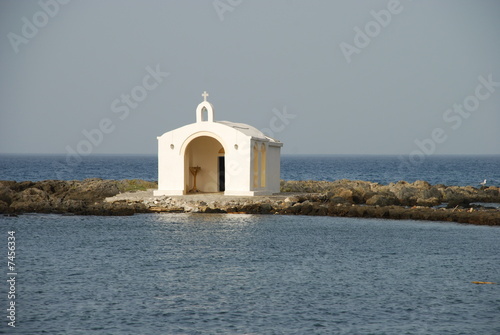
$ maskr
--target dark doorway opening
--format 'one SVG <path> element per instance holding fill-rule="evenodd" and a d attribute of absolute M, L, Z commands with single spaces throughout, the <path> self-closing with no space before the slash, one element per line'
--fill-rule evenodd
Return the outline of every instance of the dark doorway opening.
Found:
<path fill-rule="evenodd" d="M 221 192 L 225 191 L 225 157 L 223 156 L 219 156 L 218 159 L 219 180 L 219 191 Z"/>

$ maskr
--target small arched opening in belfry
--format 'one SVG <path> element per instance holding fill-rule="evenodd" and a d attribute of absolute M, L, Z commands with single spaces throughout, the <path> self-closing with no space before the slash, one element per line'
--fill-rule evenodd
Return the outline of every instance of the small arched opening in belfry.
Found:
<path fill-rule="evenodd" d="M 204 122 L 208 121 L 208 109 L 207 111 L 206 107 L 203 107 L 201 111 L 201 121 Z"/>

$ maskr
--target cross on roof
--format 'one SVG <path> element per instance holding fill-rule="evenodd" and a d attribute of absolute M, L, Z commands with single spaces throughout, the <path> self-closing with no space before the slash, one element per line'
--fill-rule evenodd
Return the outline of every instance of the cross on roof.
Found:
<path fill-rule="evenodd" d="M 202 95 L 204 99 L 204 101 L 207 101 L 207 97 L 210 95 L 205 91 L 204 92 Z"/>

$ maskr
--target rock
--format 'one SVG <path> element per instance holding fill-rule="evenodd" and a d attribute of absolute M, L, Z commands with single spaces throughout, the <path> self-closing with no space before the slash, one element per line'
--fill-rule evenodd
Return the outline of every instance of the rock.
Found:
<path fill-rule="evenodd" d="M 418 197 L 418 189 L 408 185 L 411 185 L 405 182 L 399 182 L 389 187 L 390 190 L 395 196 L 399 201 L 400 204 L 404 206 L 411 206 L 415 205 Z"/>
<path fill-rule="evenodd" d="M 9 212 L 9 204 L 2 200 L 0 200 L 0 214 L 7 213 Z"/>
<path fill-rule="evenodd" d="M 421 189 L 427 189 L 431 188 L 431 186 L 428 182 L 420 180 L 418 180 L 413 183 L 414 188 L 415 187 Z"/>
<path fill-rule="evenodd" d="M 149 189 L 156 189 L 158 186 L 157 182 L 153 182 L 137 179 L 132 179 L 130 180 L 121 180 L 116 183 L 117 186 L 120 192 L 128 192 L 145 191 Z"/>
<path fill-rule="evenodd" d="M 336 193 L 335 191 L 336 196 L 341 198 L 348 202 L 353 203 L 353 191 L 345 188 L 340 188 Z"/>
<path fill-rule="evenodd" d="M 108 213 L 113 212 L 111 208 L 104 207 L 102 208 L 93 206 L 96 203 L 100 203 L 106 197 L 116 195 L 119 191 L 117 186 L 124 181 L 119 181 L 96 179 L 89 179 L 82 181 L 70 181 L 48 180 L 37 182 L 30 182 L 0 181 L 0 200 L 10 205 L 9 211 L 21 212 L 60 213 L 65 213 L 69 212 L 74 213 Z M 131 206 L 126 209 L 120 209 L 120 211 L 130 212 Z"/>
<path fill-rule="evenodd" d="M 28 188 L 19 193 L 14 197 L 15 201 L 25 202 L 29 203 L 30 202 L 42 202 L 46 201 L 50 198 L 49 197 L 46 192 L 37 188 Z"/>
<path fill-rule="evenodd" d="M 324 205 L 319 205 L 316 212 L 316 215 L 323 216 L 329 215 L 328 214 L 328 207 L 327 207 Z"/>
<path fill-rule="evenodd" d="M 9 205 L 12 203 L 12 198 L 14 194 L 14 192 L 9 188 L 5 186 L 0 186 L 0 201 L 2 201 Z"/>
<path fill-rule="evenodd" d="M 35 183 L 30 181 L 25 181 L 23 182 L 18 182 L 20 183 L 15 182 L 9 186 L 10 189 L 16 193 L 20 192 L 35 185 Z"/>
<path fill-rule="evenodd" d="M 313 205 L 308 201 L 306 201 L 302 203 L 301 206 L 299 213 L 302 215 L 308 215 L 313 209 Z"/>
<path fill-rule="evenodd" d="M 344 198 L 339 196 L 334 196 L 329 199 L 329 202 L 335 204 L 350 204 L 353 203 Z"/>
<path fill-rule="evenodd" d="M 299 198 L 296 196 L 291 196 L 286 198 L 285 198 L 284 202 L 288 204 L 291 204 L 292 205 L 299 201 Z"/>
<path fill-rule="evenodd" d="M 38 182 L 34 185 L 35 187 L 44 191 L 48 194 L 51 195 L 58 197 L 62 196 L 67 193 L 70 189 L 75 187 L 76 182 L 74 181 L 47 180 L 39 182 Z"/>
<path fill-rule="evenodd" d="M 299 214 L 301 212 L 302 208 L 303 205 L 300 203 L 295 203 L 295 204 L 287 209 L 286 210 L 287 213 L 295 214 Z"/>
<path fill-rule="evenodd" d="M 315 193 L 319 193 L 327 191 L 330 186 L 331 182 L 321 181 L 315 181 L 310 180 L 306 181 L 282 181 L 280 185 L 281 185 L 281 192 Z"/>
<path fill-rule="evenodd" d="M 295 191 L 306 190 L 310 193 L 294 194 L 287 197 L 269 198 L 258 197 L 235 200 L 230 198 L 223 200 L 216 198 L 212 201 L 196 201 L 173 197 L 143 197 L 139 194 L 126 198 L 103 199 L 114 195 L 125 187 L 133 192 L 144 187 L 149 187 L 152 183 L 138 180 L 122 181 L 95 179 L 89 179 L 82 181 L 64 181 L 50 180 L 38 182 L 26 182 L 0 181 L 0 212 L 9 213 L 37 212 L 44 213 L 72 213 L 80 215 L 128 215 L 145 212 L 189 212 L 223 213 L 228 212 L 259 214 L 330 215 L 339 216 L 451 221 L 478 224 L 500 225 L 500 211 L 495 209 L 488 210 L 482 207 L 476 207 L 474 211 L 459 209 L 471 202 L 500 202 L 500 192 L 498 187 L 476 188 L 438 185 L 432 186 L 423 180 L 413 183 L 401 182 L 384 185 L 362 181 L 353 181 L 343 180 L 332 182 L 300 181 L 282 182 L 282 187 L 287 187 Z M 452 209 L 440 209 L 428 208 L 439 204 L 446 200 Z M 395 206 L 401 204 L 407 206 L 420 206 L 409 208 Z M 352 203 L 363 204 L 359 206 Z"/>
<path fill-rule="evenodd" d="M 367 206 L 368 205 L 379 206 L 385 206 L 396 205 L 398 201 L 398 199 L 397 198 L 383 195 L 375 195 L 371 197 L 366 201 Z"/>
<path fill-rule="evenodd" d="M 51 208 L 50 203 L 46 201 L 37 202 L 25 201 L 14 201 L 9 207 L 9 211 L 17 213 L 51 213 L 55 211 Z"/>
<path fill-rule="evenodd" d="M 0 180 L 0 188 L 3 188 L 12 189 L 12 186 L 16 185 L 17 183 L 16 181 L 4 180 Z"/>
<path fill-rule="evenodd" d="M 435 197 L 431 197 L 433 198 L 420 199 L 422 198 L 416 200 L 418 201 L 415 203 L 419 206 L 423 206 L 430 207 L 437 206 L 441 204 L 441 201 L 437 198 Z"/>
<path fill-rule="evenodd" d="M 272 212 L 273 212 L 273 207 L 272 205 L 268 203 L 265 203 L 260 206 L 261 208 L 260 212 L 262 213 L 260 214 L 268 214 Z"/>
<path fill-rule="evenodd" d="M 70 199 L 76 200 L 91 201 L 99 201 L 104 199 L 104 198 L 113 196 L 119 193 L 119 190 L 117 181 L 108 180 L 104 180 L 96 178 L 91 179 L 87 179 L 82 182 L 77 184 L 66 193 L 66 197 Z"/>
<path fill-rule="evenodd" d="M 208 207 L 202 212 L 207 213 L 227 213 L 226 211 L 218 208 L 212 208 Z"/>
<path fill-rule="evenodd" d="M 426 199 L 435 198 L 441 201 L 443 199 L 443 195 L 442 193 L 437 187 L 433 186 L 432 187 L 425 189 L 423 189 L 420 193 L 420 199 Z"/>

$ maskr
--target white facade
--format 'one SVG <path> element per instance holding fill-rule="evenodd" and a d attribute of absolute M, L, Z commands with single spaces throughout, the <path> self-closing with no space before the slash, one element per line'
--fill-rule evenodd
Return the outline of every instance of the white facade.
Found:
<path fill-rule="evenodd" d="M 214 110 L 212 104 L 205 99 L 209 95 L 204 91 L 204 101 L 197 106 L 196 113 L 196 122 L 168 132 L 158 137 L 158 190 L 153 193 L 157 196 L 164 195 L 182 195 L 197 192 L 224 192 L 224 195 L 266 195 L 280 192 L 280 151 L 283 143 L 266 136 L 262 132 L 251 126 L 245 124 L 214 120 Z M 197 166 L 196 181 L 196 188 L 194 174 L 189 171 Z"/>

